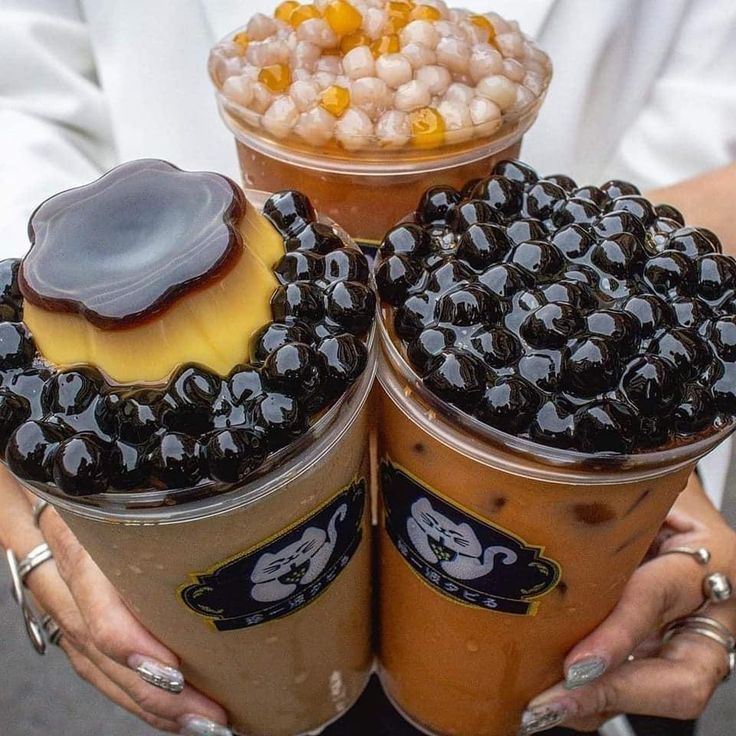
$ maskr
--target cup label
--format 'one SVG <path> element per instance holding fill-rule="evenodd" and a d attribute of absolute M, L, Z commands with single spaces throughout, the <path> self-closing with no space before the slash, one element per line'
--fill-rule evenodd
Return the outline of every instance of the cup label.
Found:
<path fill-rule="evenodd" d="M 219 631 L 242 629 L 284 617 L 305 607 L 320 595 L 349 563 L 362 538 L 362 525 L 366 503 L 366 482 L 364 478 L 357 479 L 317 510 L 276 535 L 252 548 L 216 564 L 206 571 L 190 574 L 195 584 L 185 584 L 179 588 L 179 596 L 191 610 L 207 619 Z"/>
<path fill-rule="evenodd" d="M 440 593 L 462 604 L 516 615 L 535 615 L 539 604 L 535 599 L 551 591 L 559 583 L 561 571 L 557 562 L 542 555 L 544 548 L 530 545 L 509 531 L 493 524 L 460 507 L 428 487 L 402 467 L 387 459 L 381 465 L 381 484 L 386 531 L 399 552 L 414 571 Z"/>

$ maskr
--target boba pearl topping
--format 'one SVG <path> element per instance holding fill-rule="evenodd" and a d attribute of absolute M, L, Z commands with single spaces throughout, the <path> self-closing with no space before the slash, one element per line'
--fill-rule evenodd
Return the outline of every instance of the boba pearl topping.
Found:
<path fill-rule="evenodd" d="M 414 217 L 390 230 L 382 244 L 376 271 L 377 286 L 391 334 L 430 392 L 495 429 L 544 445 L 587 453 L 632 453 L 662 449 L 702 438 L 731 423 L 736 415 L 736 260 L 722 254 L 719 239 L 707 229 L 687 226 L 675 207 L 651 204 L 632 183 L 614 180 L 598 186 L 579 186 L 565 175 L 543 177 L 519 161 L 503 161 L 485 179 L 469 183 L 462 192 L 441 185 L 424 193 Z"/>
<path fill-rule="evenodd" d="M 441 0 L 315 0 L 311 5 L 288 0 L 279 4 L 273 15 L 255 14 L 245 27 L 212 49 L 209 69 L 226 112 L 275 139 L 321 147 L 331 144 L 350 151 L 417 147 L 429 149 L 492 137 L 507 118 L 514 120 L 539 103 L 546 90 L 551 71 L 548 56 L 523 35 L 515 21 L 506 21 L 496 13 L 474 14 L 462 9 L 451 9 Z"/>
<path fill-rule="evenodd" d="M 368 285 L 369 269 L 365 257 L 330 226 L 320 221 L 307 198 L 295 190 L 273 194 L 263 206 L 263 223 L 277 238 L 282 253 L 270 271 L 274 282 L 266 300 L 268 318 L 252 333 L 240 333 L 241 359 L 224 374 L 200 363 L 182 362 L 161 382 L 115 382 L 98 366 L 87 364 L 58 367 L 44 355 L 25 321 L 26 302 L 18 281 L 25 264 L 15 260 L 0 261 L 0 455 L 19 478 L 40 484 L 61 495 L 80 497 L 106 492 L 187 488 L 205 494 L 223 491 L 246 480 L 277 452 L 299 438 L 362 374 L 368 359 L 367 340 L 375 309 L 375 298 Z M 135 237 L 146 238 L 144 218 Z M 42 283 L 45 269 L 39 268 L 34 283 Z M 248 210 L 256 209 L 241 196 L 238 201 Z M 163 503 L 176 503 L 176 494 L 166 496 Z M 170 225 L 181 229 L 170 212 Z M 144 246 L 135 251 L 143 261 Z M 100 295 L 97 283 L 89 288 Z M 89 272 L 99 273 L 99 264 Z M 167 340 L 163 329 L 159 340 Z M 71 278 L 65 266 L 64 278 Z"/>

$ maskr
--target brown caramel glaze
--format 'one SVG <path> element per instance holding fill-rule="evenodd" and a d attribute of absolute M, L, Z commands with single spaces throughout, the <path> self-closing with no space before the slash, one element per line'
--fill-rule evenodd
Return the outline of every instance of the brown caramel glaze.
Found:
<path fill-rule="evenodd" d="M 163 160 L 143 159 L 120 165 L 90 184 L 62 192 L 46 200 L 34 211 L 29 222 L 30 249 L 19 270 L 19 287 L 25 299 L 48 310 L 80 313 L 91 325 L 108 330 L 128 328 L 154 318 L 192 290 L 199 289 L 224 276 L 237 261 L 243 246 L 238 226 L 246 207 L 246 199 L 237 185 L 225 176 L 208 172 L 186 172 Z"/>

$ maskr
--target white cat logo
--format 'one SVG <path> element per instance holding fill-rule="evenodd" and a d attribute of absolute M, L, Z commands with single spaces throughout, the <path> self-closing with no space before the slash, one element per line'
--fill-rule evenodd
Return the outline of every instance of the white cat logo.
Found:
<path fill-rule="evenodd" d="M 346 518 L 348 509 L 346 504 L 341 504 L 330 519 L 327 532 L 317 527 L 308 527 L 300 539 L 276 553 L 265 552 L 257 562 L 251 576 L 251 581 L 255 584 L 251 591 L 251 597 L 258 602 L 273 602 L 285 599 L 297 590 L 298 586 L 311 583 L 320 575 L 327 565 L 334 549 L 337 539 L 336 524 Z"/>
<path fill-rule="evenodd" d="M 461 580 L 469 580 L 482 577 L 493 571 L 496 555 L 502 555 L 502 563 L 509 566 L 517 561 L 517 554 L 512 550 L 503 546 L 492 546 L 484 550 L 471 526 L 467 523 L 457 524 L 435 510 L 428 499 L 420 498 L 411 507 L 412 516 L 407 520 L 407 530 L 409 538 L 422 557 L 428 562 L 439 565 L 449 576 Z"/>

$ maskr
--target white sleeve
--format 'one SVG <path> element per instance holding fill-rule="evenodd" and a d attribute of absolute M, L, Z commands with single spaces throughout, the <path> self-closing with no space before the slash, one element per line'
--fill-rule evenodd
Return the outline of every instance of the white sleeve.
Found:
<path fill-rule="evenodd" d="M 77 0 L 0 0 L 0 258 L 22 255 L 28 247 L 26 231 L 29 214 L 42 200 L 56 192 L 95 178 L 115 161 L 112 137 L 104 96 L 97 80 L 88 31 Z"/>
<path fill-rule="evenodd" d="M 736 158 L 736 4 L 729 0 L 690 0 L 679 33 L 660 75 L 639 115 L 623 136 L 608 169 L 637 183 L 643 190 L 668 185 L 729 163 Z"/>

